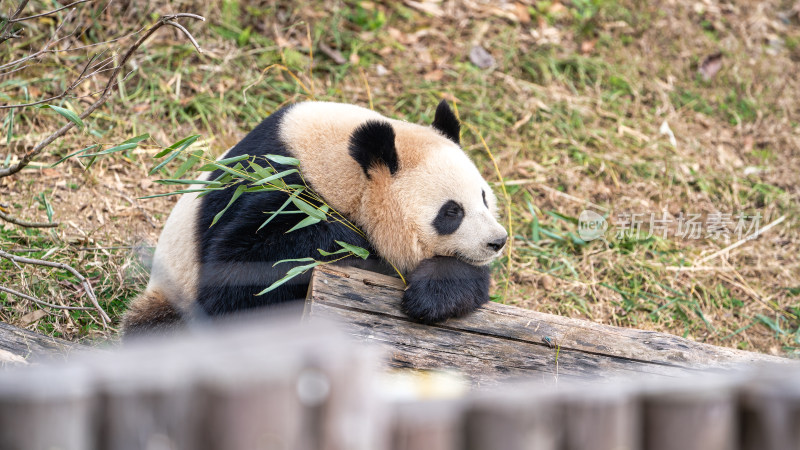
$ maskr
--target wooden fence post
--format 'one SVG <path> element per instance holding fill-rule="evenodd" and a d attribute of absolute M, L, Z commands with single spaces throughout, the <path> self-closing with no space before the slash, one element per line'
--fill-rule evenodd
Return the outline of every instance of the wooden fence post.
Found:
<path fill-rule="evenodd" d="M 706 375 L 701 375 L 694 379 L 683 379 L 673 386 L 665 385 L 666 381 L 660 380 L 652 389 L 648 389 L 642 394 L 643 432 L 643 441 L 645 450 L 734 450 L 738 420 L 734 393 L 730 381 L 723 377 L 711 379 Z"/>
<path fill-rule="evenodd" d="M 60 365 L 32 367 L 16 370 L 11 370 L 0 373 L 0 450 L 85 450 L 93 448 L 92 438 L 92 399 L 90 390 L 92 381 L 92 374 L 80 367 Z"/>

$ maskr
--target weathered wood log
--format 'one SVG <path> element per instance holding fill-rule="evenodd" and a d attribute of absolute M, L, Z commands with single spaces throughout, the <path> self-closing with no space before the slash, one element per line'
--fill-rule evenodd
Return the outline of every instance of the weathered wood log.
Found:
<path fill-rule="evenodd" d="M 399 307 L 404 287 L 399 279 L 355 268 L 326 266 L 316 268 L 313 274 L 303 315 L 309 320 L 320 318 L 334 319 L 344 324 L 349 333 L 364 341 L 373 341 L 391 350 L 391 366 L 418 369 L 436 369 L 455 368 L 467 374 L 476 385 L 492 384 L 502 379 L 526 375 L 543 379 L 604 377 L 609 378 L 642 373 L 665 376 L 677 376 L 701 370 L 730 368 L 747 362 L 787 361 L 782 358 L 702 344 L 664 333 L 615 327 L 493 303 L 488 304 L 467 317 L 449 320 L 432 326 L 418 324 L 403 315 Z"/>
<path fill-rule="evenodd" d="M 26 360 L 34 360 L 42 358 L 64 358 L 70 351 L 86 347 L 79 344 L 29 331 L 1 322 L 0 323 L 0 363 L 3 363 L 3 352 L 14 355 Z"/>

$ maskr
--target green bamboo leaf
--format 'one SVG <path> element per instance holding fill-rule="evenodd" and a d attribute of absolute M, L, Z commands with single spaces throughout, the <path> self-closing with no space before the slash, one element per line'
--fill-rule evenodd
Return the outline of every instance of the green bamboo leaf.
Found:
<path fill-rule="evenodd" d="M 187 147 L 196 141 L 201 135 L 193 135 L 182 139 L 174 143 L 160 152 L 153 157 L 157 159 L 163 157 L 179 147 L 183 149 Z"/>
<path fill-rule="evenodd" d="M 363 259 L 367 259 L 370 253 L 369 251 L 363 248 L 337 240 L 335 242 L 345 249 L 362 258 Z"/>
<path fill-rule="evenodd" d="M 234 192 L 229 202 L 225 208 L 215 215 L 212 221 L 211 225 L 213 226 L 222 216 L 227 210 L 241 195 L 246 187 L 243 185 L 239 185 Z"/>
<path fill-rule="evenodd" d="M 100 147 L 100 145 L 98 144 L 94 144 L 83 149 L 72 153 L 64 157 L 50 166 L 50 168 L 54 167 L 62 163 L 66 160 L 72 157 L 81 153 L 89 151 Z"/>
<path fill-rule="evenodd" d="M 83 158 L 100 156 L 131 149 L 137 147 L 139 143 L 129 143 L 125 144 L 121 144 L 105 150 L 96 153 L 86 154 L 80 155 L 79 158 Z"/>
<path fill-rule="evenodd" d="M 52 222 L 53 220 L 53 210 L 52 206 L 45 196 L 44 193 L 40 193 L 39 198 L 40 201 L 45 208 L 47 217 L 48 218 L 48 222 Z"/>
<path fill-rule="evenodd" d="M 181 152 L 182 151 L 175 151 L 174 153 L 170 154 L 167 158 L 150 170 L 149 175 L 152 175 L 157 172 L 163 167 L 177 157 Z"/>
<path fill-rule="evenodd" d="M 149 133 L 145 133 L 129 139 L 123 142 L 122 144 L 137 143 L 138 145 L 138 143 L 147 139 L 150 137 Z"/>
<path fill-rule="evenodd" d="M 204 169 L 212 165 L 215 169 L 219 169 L 232 175 L 236 178 L 243 179 L 250 181 L 256 181 L 258 180 L 249 173 L 244 171 L 242 165 L 238 164 L 232 168 L 228 166 L 220 164 L 215 162 L 207 165 L 200 169 L 202 171 L 209 171 Z"/>
<path fill-rule="evenodd" d="M 155 180 L 154 183 L 166 185 L 192 185 L 197 184 L 204 185 L 219 186 L 222 184 L 216 181 L 202 180 L 173 179 L 165 179 L 161 180 Z"/>
<path fill-rule="evenodd" d="M 313 217 L 319 220 L 325 220 L 326 216 L 326 211 L 323 211 L 322 208 L 317 208 L 303 200 L 298 198 L 293 198 L 292 201 L 296 207 L 307 214 L 308 216 Z"/>
<path fill-rule="evenodd" d="M 253 161 L 247 161 L 253 171 L 261 178 L 265 178 L 276 172 L 272 167 L 264 167 L 260 165 Z"/>
<path fill-rule="evenodd" d="M 298 166 L 301 162 L 295 158 L 278 155 L 269 154 L 264 157 L 276 163 L 286 165 Z"/>
<path fill-rule="evenodd" d="M 216 164 L 227 165 L 228 165 L 232 163 L 237 162 L 250 158 L 250 156 L 246 154 L 242 155 L 241 155 L 234 157 L 227 158 L 215 161 Z"/>
<path fill-rule="evenodd" d="M 295 198 L 302 193 L 304 189 L 301 188 L 296 190 L 282 205 L 279 209 L 273 212 L 269 212 L 270 216 L 267 220 L 265 220 L 257 230 L 257 232 L 259 231 L 268 224 L 289 205 L 293 200 Z"/>
<path fill-rule="evenodd" d="M 323 256 L 329 256 L 350 252 L 350 251 L 344 248 L 342 248 L 334 252 L 328 252 L 324 250 L 317 248 L 318 252 Z"/>
<path fill-rule="evenodd" d="M 87 170 L 95 163 L 98 157 L 96 155 L 92 157 L 86 165 L 85 168 Z"/>
<path fill-rule="evenodd" d="M 288 271 L 286 275 L 282 278 L 273 283 L 268 287 L 262 291 L 255 295 L 258 296 L 265 294 L 273 290 L 295 277 L 318 265 L 322 264 L 324 263 L 318 261 L 311 264 L 300 266 L 295 267 Z"/>
<path fill-rule="evenodd" d="M 296 169 L 292 169 L 271 175 L 265 178 L 259 180 L 252 184 L 259 185 L 264 184 L 279 178 L 283 179 L 282 178 L 293 173 L 297 173 L 299 171 Z"/>
<path fill-rule="evenodd" d="M 299 222 L 294 226 L 285 233 L 287 233 L 319 223 L 321 220 L 314 217 L 309 216 Z"/>
<path fill-rule="evenodd" d="M 46 108 L 53 110 L 75 124 L 81 129 L 84 127 L 84 124 L 79 116 L 75 113 L 67 109 L 58 106 L 52 105 L 42 105 L 39 107 L 43 109 Z"/>
<path fill-rule="evenodd" d="M 205 151 L 201 150 L 197 150 L 190 153 L 187 159 L 171 176 L 175 179 L 182 177 L 190 169 L 201 160 L 201 157 Z"/>
<path fill-rule="evenodd" d="M 288 262 L 299 262 L 316 261 L 312 258 L 310 257 L 306 257 L 304 258 L 288 259 L 280 260 L 273 264 L 273 268 L 279 264 L 285 263 Z"/>

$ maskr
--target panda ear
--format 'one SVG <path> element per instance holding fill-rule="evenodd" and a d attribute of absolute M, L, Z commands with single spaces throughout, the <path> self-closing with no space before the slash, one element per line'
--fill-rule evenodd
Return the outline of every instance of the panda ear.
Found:
<path fill-rule="evenodd" d="M 360 125 L 352 134 L 349 141 L 349 153 L 361 166 L 366 176 L 370 178 L 369 170 L 374 166 L 385 165 L 393 176 L 398 171 L 398 157 L 395 145 L 395 134 L 391 125 L 387 122 L 373 120 Z"/>
<path fill-rule="evenodd" d="M 460 146 L 460 124 L 454 113 L 450 108 L 446 100 L 442 100 L 437 107 L 432 127 L 442 133 L 446 137 Z"/>

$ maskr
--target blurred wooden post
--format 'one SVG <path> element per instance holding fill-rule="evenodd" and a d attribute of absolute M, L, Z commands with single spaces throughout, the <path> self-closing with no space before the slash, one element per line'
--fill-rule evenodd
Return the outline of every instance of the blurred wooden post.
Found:
<path fill-rule="evenodd" d="M 561 448 L 564 419 L 556 398 L 537 389 L 528 389 L 525 384 L 507 386 L 500 390 L 487 392 L 477 397 L 466 409 L 464 424 L 464 434 L 465 448 L 469 450 L 555 450 Z"/>
<path fill-rule="evenodd" d="M 787 370 L 782 368 L 776 373 L 762 374 L 744 384 L 741 390 L 740 404 L 741 412 L 741 450 L 800 450 L 800 370 Z"/>
<path fill-rule="evenodd" d="M 734 393 L 729 381 L 724 379 L 683 379 L 673 386 L 655 383 L 651 391 L 646 391 L 643 396 L 642 412 L 644 447 L 649 450 L 731 450 L 735 448 L 738 425 L 738 420 Z"/>
<path fill-rule="evenodd" d="M 91 386 L 92 374 L 81 367 L 59 365 L 55 366 L 44 366 L 4 372 L 0 381 L 0 449 L 7 450 L 84 450 L 93 448 L 93 426 Z"/>
<path fill-rule="evenodd" d="M 463 448 L 462 430 L 463 431 L 462 417 L 465 402 L 452 400 L 402 402 L 394 407 L 391 424 L 391 450 L 451 450 Z"/>
<path fill-rule="evenodd" d="M 633 390 L 628 387 L 612 384 L 585 386 L 563 395 L 564 413 L 564 450 L 634 450 L 640 447 L 640 425 L 641 413 Z"/>

